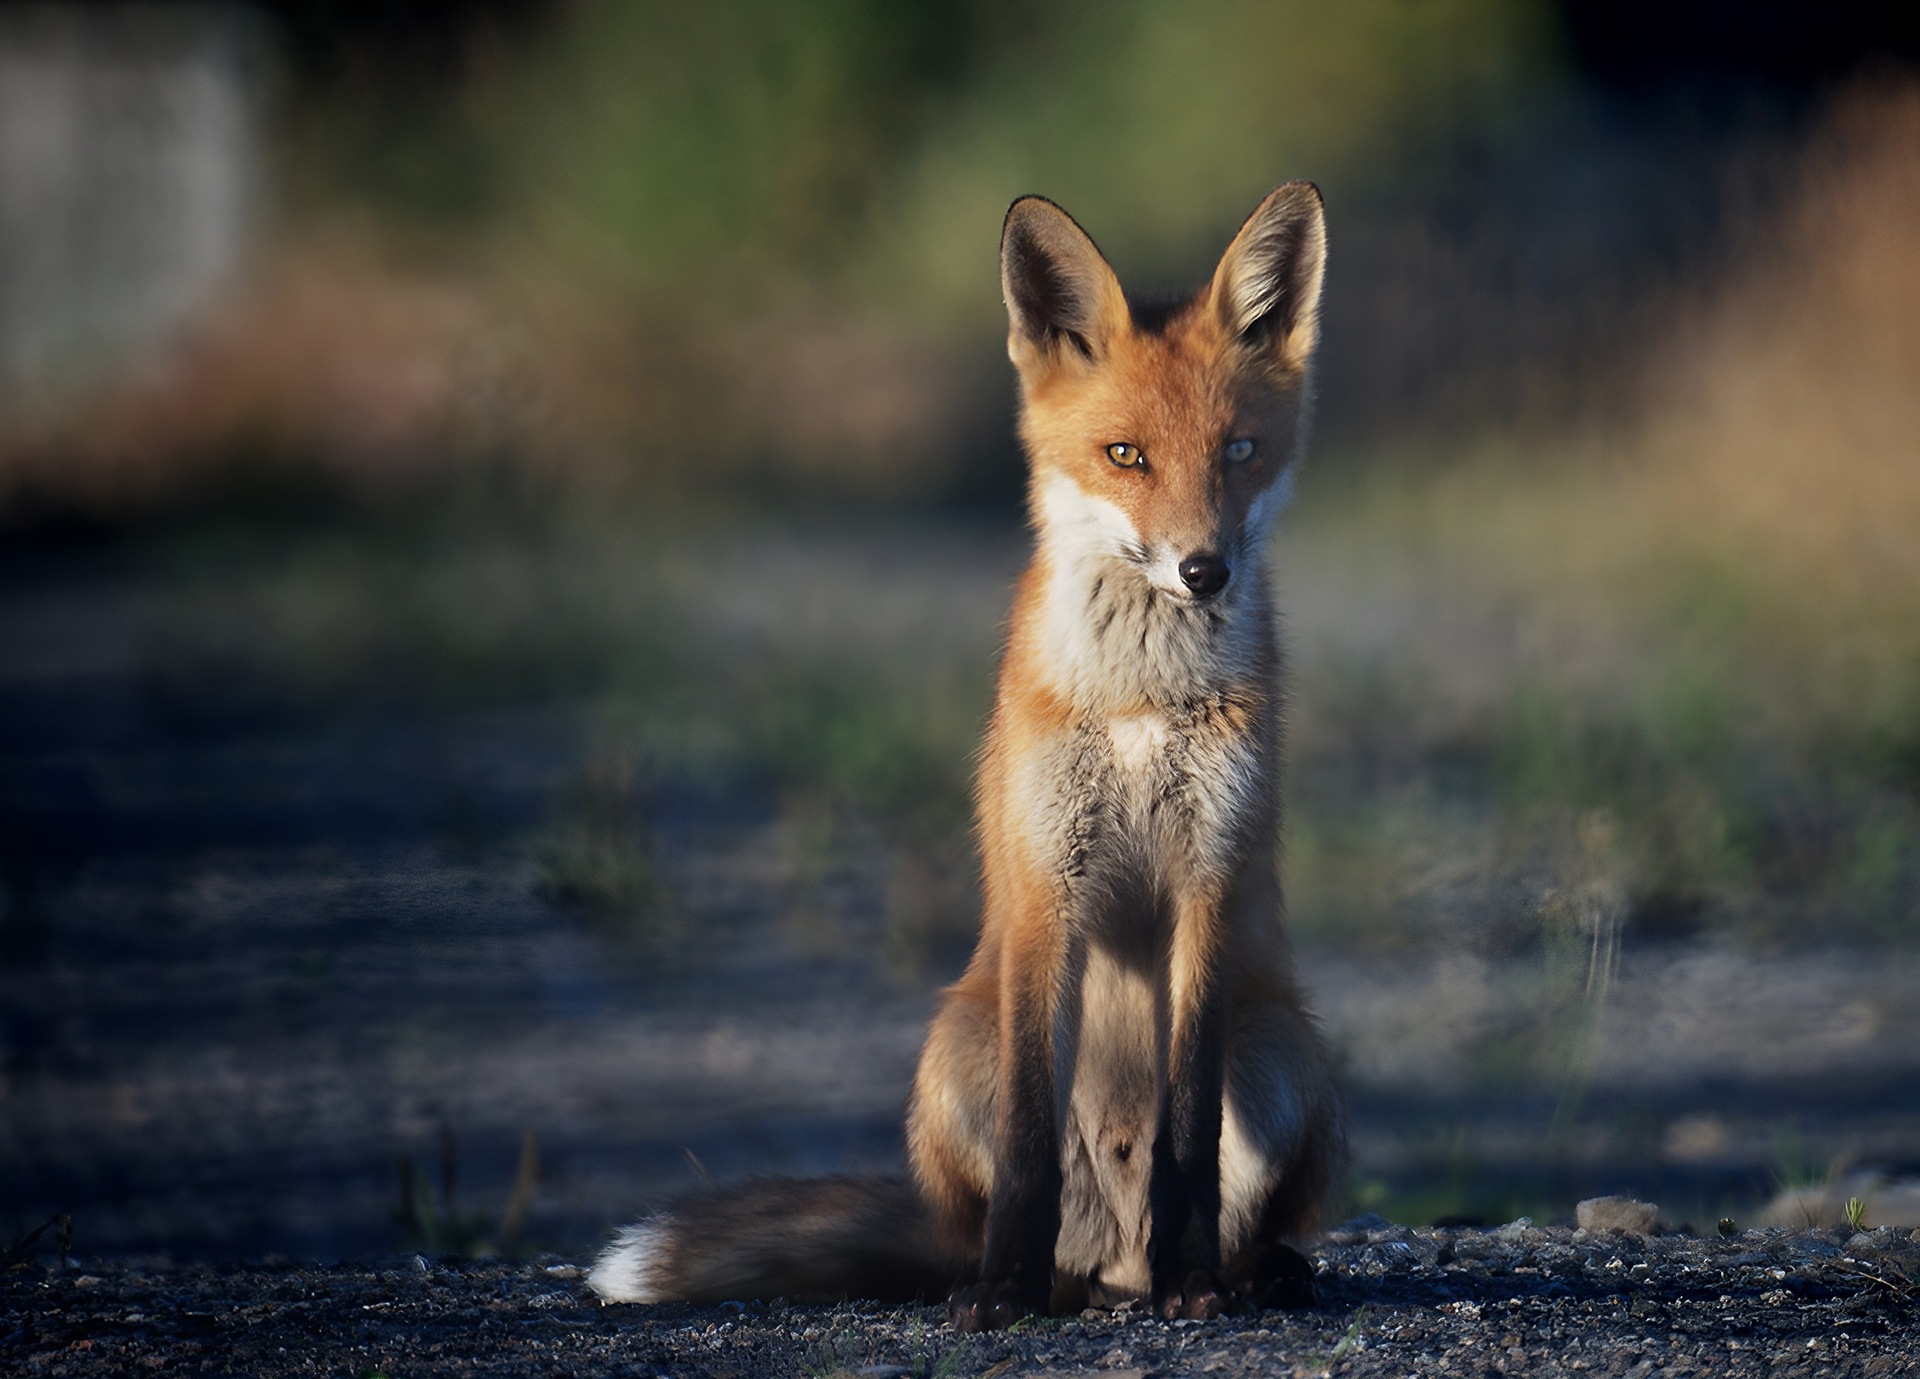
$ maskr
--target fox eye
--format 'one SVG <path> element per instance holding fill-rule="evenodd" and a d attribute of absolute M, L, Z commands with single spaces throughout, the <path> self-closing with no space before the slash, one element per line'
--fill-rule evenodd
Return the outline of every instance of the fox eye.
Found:
<path fill-rule="evenodd" d="M 1106 454 L 1115 466 L 1125 468 L 1139 468 L 1144 466 L 1145 460 L 1139 449 L 1130 443 L 1113 443 L 1106 447 Z"/>
<path fill-rule="evenodd" d="M 1239 438 L 1228 442 L 1224 449 L 1224 457 L 1229 464 L 1244 464 L 1252 459 L 1256 450 L 1256 443 L 1253 439 Z"/>

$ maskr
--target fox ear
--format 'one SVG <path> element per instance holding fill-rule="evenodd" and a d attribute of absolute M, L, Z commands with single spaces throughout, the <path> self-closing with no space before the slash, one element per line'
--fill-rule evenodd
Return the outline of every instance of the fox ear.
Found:
<path fill-rule="evenodd" d="M 1276 189 L 1259 204 L 1225 252 L 1213 278 L 1210 293 L 1212 306 L 1228 335 L 1267 355 L 1269 365 L 1290 373 L 1304 370 L 1317 343 L 1319 302 L 1325 262 L 1325 223 L 1322 197 L 1314 183 L 1295 180 Z"/>
<path fill-rule="evenodd" d="M 1009 355 L 1023 372 L 1070 356 L 1089 361 L 1102 357 L 1116 336 L 1128 328 L 1130 316 L 1119 281 L 1089 236 L 1058 205 L 1036 195 L 1016 199 L 1006 215 L 1001 244 L 1002 290 L 1010 318 Z"/>

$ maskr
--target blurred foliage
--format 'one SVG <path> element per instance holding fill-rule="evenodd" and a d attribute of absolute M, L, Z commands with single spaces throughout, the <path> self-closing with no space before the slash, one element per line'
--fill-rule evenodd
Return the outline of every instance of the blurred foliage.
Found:
<path fill-rule="evenodd" d="M 304 144 L 338 194 L 437 223 L 457 218 L 537 241 L 597 275 L 721 308 L 747 294 L 856 284 L 867 308 L 990 323 L 997 308 L 992 262 L 1000 214 L 1015 195 L 1041 187 L 1083 216 L 1128 271 L 1189 275 L 1272 183 L 1305 173 L 1336 183 L 1390 176 L 1407 154 L 1510 117 L 1516 97 L 1557 73 L 1551 15 L 1525 0 L 1371 0 L 1339 7 L 1219 0 L 1164 5 L 941 0 L 909 7 L 872 0 L 737 0 L 705 6 L 586 0 L 511 47 L 490 27 L 477 32 L 464 79 L 395 133 L 380 107 L 336 93 L 306 114 Z"/>
<path fill-rule="evenodd" d="M 456 714 L 538 705 L 577 736 L 542 823 L 513 839 L 544 897 L 582 912 L 610 955 L 669 973 L 696 959 L 701 926 L 670 831 L 714 798 L 761 821 L 752 865 L 798 954 L 848 944 L 855 907 L 879 908 L 878 956 L 913 983 L 957 967 L 978 917 L 969 794 L 1014 546 L 893 498 L 961 495 L 987 469 L 1015 493 L 994 247 L 1007 202 L 1038 190 L 1071 208 L 1137 289 L 1195 282 L 1266 187 L 1309 175 L 1334 206 L 1326 386 L 1375 426 L 1315 453 L 1277 547 L 1291 658 L 1286 878 L 1293 929 L 1321 952 L 1500 959 L 1502 1014 L 1470 1037 L 1478 1091 L 1524 1084 L 1552 1100 L 1551 1154 L 1579 1135 L 1612 979 L 1629 944 L 1695 936 L 1760 943 L 1920 943 L 1920 95 L 1896 84 L 1840 98 L 1797 146 L 1758 143 L 1778 205 L 1739 185 L 1726 202 L 1764 210 L 1723 241 L 1701 231 L 1680 121 L 1608 143 L 1604 101 L 1573 110 L 1562 42 L 1544 0 L 1184 0 L 724 1 L 586 0 L 499 8 L 415 83 L 345 65 L 282 112 L 272 149 L 279 211 L 248 278 L 151 369 L 24 442 L 0 416 L 0 518 L 35 484 L 87 512 L 186 512 L 158 535 L 168 585 L 149 607 L 148 707 L 186 733 L 265 715 Z M 1544 1216 L 1553 1200 L 1459 1133 L 1426 1146 L 1406 1175 L 1356 1180 L 1351 1205 L 1401 1218 Z M 1541 394 L 1605 393 L 1604 426 L 1517 425 L 1483 375 L 1516 354 L 1541 360 Z M 484 1221 L 402 1165 L 400 1220 L 428 1248 L 478 1249 Z M 2 946 L 45 945 L 36 891 L 14 879 Z"/>
<path fill-rule="evenodd" d="M 524 1132 L 514 1185 L 497 1229 L 488 1214 L 461 1211 L 456 1199 L 457 1157 L 453 1130 L 443 1125 L 440 1134 L 440 1192 L 436 1195 L 433 1182 L 423 1168 L 417 1168 L 408 1153 L 398 1155 L 398 1205 L 389 1212 L 400 1233 L 400 1250 L 420 1250 L 432 1256 L 456 1255 L 472 1258 L 501 1256 L 524 1257 L 531 1254 L 522 1237 L 539 1184 L 541 1155 L 538 1137 L 533 1131 Z"/>
<path fill-rule="evenodd" d="M 1608 345 L 1613 312 L 1567 305 L 1602 270 L 1665 251 L 1702 178 L 1655 177 L 1646 212 L 1620 212 L 1639 184 L 1600 169 L 1604 189 L 1581 200 L 1567 185 L 1596 180 L 1543 155 L 1499 178 L 1485 173 L 1517 146 L 1581 140 L 1583 162 L 1623 162 L 1568 115 L 1572 80 L 1547 0 L 1371 0 L 1335 7 L 1247 0 L 879 3 L 875 0 L 740 1 L 697 7 L 600 0 L 553 6 L 498 0 L 459 28 L 356 5 L 280 12 L 298 73 L 268 141 L 276 214 L 243 282 L 173 343 L 168 359 L 49 419 L 0 418 L 0 517 L 43 506 L 130 513 L 219 490 L 255 469 L 314 470 L 370 506 L 430 502 L 482 466 L 516 467 L 551 489 L 627 495 L 697 487 L 751 501 L 768 491 L 1011 501 L 1017 493 L 994 258 L 1001 215 L 1015 195 L 1039 190 L 1070 206 L 1140 289 L 1196 283 L 1264 190 L 1292 176 L 1317 179 L 1336 208 L 1326 415 L 1402 432 L 1430 418 L 1574 390 L 1531 375 Z M 397 30 L 385 63 L 320 41 L 338 25 Z M 1528 211 L 1574 198 L 1577 215 Z"/>
<path fill-rule="evenodd" d="M 661 878 L 653 833 L 646 815 L 645 768 L 622 742 L 602 740 L 588 749 L 581 780 L 560 804 L 545 837 L 534 843 L 540 893 L 555 903 L 586 912 L 615 951 L 640 957 L 656 968 L 684 963 L 691 926 Z"/>
<path fill-rule="evenodd" d="M 543 894 L 585 913 L 614 950 L 657 967 L 685 960 L 694 926 L 659 848 L 656 824 L 687 790 L 779 804 L 793 906 L 814 907 L 847 854 L 888 856 L 885 945 L 896 969 L 916 974 L 974 922 L 969 835 L 971 762 L 987 707 L 997 605 L 970 609 L 964 621 L 927 621 L 925 599 L 953 573 L 898 557 L 901 534 L 833 528 L 793 567 L 756 568 L 757 547 L 783 539 L 763 518 L 743 522 L 679 513 L 669 526 L 622 511 L 519 525 L 463 513 L 424 528 L 411 522 L 294 534 L 188 528 L 161 540 L 171 588 L 148 644 L 152 700 L 185 726 L 267 711 L 325 719 L 377 712 L 462 713 L 537 702 L 561 705 L 588 730 L 577 772 L 556 791 L 551 819 L 526 841 Z M 874 591 L 861 560 L 898 561 L 878 573 L 895 587 Z M 978 557 L 980 548 L 939 532 L 930 541 Z M 905 607 L 875 621 L 870 603 L 881 596 Z"/>
<path fill-rule="evenodd" d="M 1292 894 L 1297 921 L 1321 938 L 1394 942 L 1472 932 L 1490 944 L 1551 942 L 1556 896 L 1597 867 L 1622 893 L 1628 933 L 1678 935 L 1707 926 L 1769 939 L 1920 940 L 1920 778 L 1914 770 L 1920 695 L 1920 396 L 1904 382 L 1919 368 L 1920 242 L 1920 95 L 1896 86 L 1844 100 L 1799 153 L 1795 193 L 1735 282 L 1703 308 L 1668 307 L 1667 338 L 1650 342 L 1635 419 L 1610 432 L 1493 438 L 1434 462 L 1359 473 L 1324 462 L 1303 483 L 1303 522 L 1287 561 L 1300 639 Z"/>
<path fill-rule="evenodd" d="M 781 628 L 711 616 L 715 572 L 750 557 L 765 515 L 816 486 L 770 457 L 837 399 L 916 422 L 827 418 L 808 442 L 837 463 L 864 445 L 881 473 L 932 467 L 929 420 L 983 409 L 910 400 L 883 373 L 925 336 L 998 330 L 993 255 L 999 213 L 1013 194 L 1039 186 L 1082 214 L 1135 284 L 1207 261 L 1261 187 L 1301 171 L 1358 190 L 1444 143 L 1509 122 L 1556 69 L 1551 28 L 1533 6 L 1486 3 L 1056 5 L 742 2 L 701 8 L 583 2 L 517 49 L 481 44 L 440 112 L 468 151 L 437 164 L 469 190 L 412 207 L 428 222 L 456 203 L 473 274 L 574 273 L 581 287 L 435 304 L 425 357 L 479 340 L 546 373 L 474 368 L 480 414 L 544 417 L 527 431 L 489 421 L 457 433 L 479 469 L 505 453 L 632 448 L 647 466 L 728 474 L 729 503 L 644 502 L 585 520 L 540 501 L 493 506 L 557 514 L 514 531 L 470 510 L 399 536 L 313 537 L 202 593 L 160 658 L 181 685 L 265 678 L 321 699 L 367 688 L 444 704 L 545 695 L 591 704 L 605 735 L 549 856 L 553 892 L 630 916 L 657 904 L 644 817 L 663 780 L 742 780 L 789 807 L 815 852 L 882 835 L 915 875 L 964 874 L 969 765 L 988 700 L 992 632 L 958 635 L 924 612 L 875 642 L 861 587 L 831 617 Z M 1794 189 L 1715 290 L 1634 303 L 1642 333 L 1611 429 L 1525 432 L 1493 425 L 1442 448 L 1397 444 L 1315 458 L 1281 556 L 1295 661 L 1289 860 L 1294 921 L 1312 941 L 1350 946 L 1470 942 L 1542 956 L 1545 1009 L 1590 991 L 1602 947 L 1625 935 L 1733 928 L 1755 937 L 1920 937 L 1920 392 L 1918 97 L 1893 86 L 1838 102 L 1781 175 Z M 343 281 L 386 301 L 378 272 L 356 279 L 327 260 L 289 300 L 335 302 L 322 334 L 366 349 L 368 311 L 338 311 Z M 1514 1038 L 1514 1057 L 1548 1059 L 1576 1089 L 1585 1025 L 1578 1021 Z M 652 348 L 604 325 L 606 302 L 645 303 Z M 435 380 L 396 326 L 393 363 L 356 376 Z M 965 899 L 940 879 L 904 933 Z M 377 177 L 332 193 L 404 212 Z M 287 351 L 275 377 L 312 378 L 318 345 Z M 789 570 L 743 597 L 787 610 Z M 374 413 L 347 400 L 313 408 L 328 425 Z M 897 568 L 935 584 L 936 558 L 915 550 Z M 913 366 L 951 389 L 937 351 Z M 567 431 L 598 406 L 618 421 Z"/>
<path fill-rule="evenodd" d="M 885 181 L 904 164 L 935 100 L 951 95 L 990 40 L 991 7 L 954 0 L 904 7 L 873 0 L 806 0 L 792 4 L 742 0 L 713 6 L 595 3 L 573 9 L 549 48 L 499 100 L 503 120 L 495 148 L 518 213 L 558 231 L 561 242 L 611 252 L 592 261 L 661 286 L 688 288 L 684 274 L 703 275 L 696 291 L 720 303 L 748 276 L 771 269 L 815 273 L 855 253 Z"/>
<path fill-rule="evenodd" d="M 1826 631 L 1796 627 L 1776 601 L 1751 595 L 1753 583 L 1773 576 L 1774 547 L 1759 542 L 1746 555 L 1736 597 L 1722 568 L 1713 591 L 1696 596 L 1687 547 L 1670 544 L 1659 472 L 1609 473 L 1604 495 L 1586 477 L 1564 480 L 1578 495 L 1494 461 L 1421 480 L 1399 470 L 1392 491 L 1332 493 L 1308 483 L 1302 501 L 1315 518 L 1286 562 L 1296 588 L 1345 572 L 1371 552 L 1380 564 L 1342 592 L 1365 617 L 1394 602 L 1400 617 L 1434 619 L 1377 659 L 1341 659 L 1337 630 L 1318 629 L 1299 651 L 1289 855 L 1295 923 L 1321 943 L 1404 945 L 1474 935 L 1490 946 L 1584 944 L 1603 922 L 1566 913 L 1569 891 L 1604 883 L 1620 892 L 1619 921 L 1649 937 L 1679 936 L 1704 926 L 1741 929 L 1758 938 L 1920 939 L 1920 800 L 1900 749 L 1918 708 L 1907 695 L 1920 665 L 1911 594 L 1879 589 L 1874 632 L 1856 622 L 1865 610 L 1836 602 L 1828 615 L 1872 640 L 1872 664 L 1838 700 Z M 1533 537 L 1585 527 L 1604 531 L 1610 547 L 1601 569 Z M 1438 597 L 1400 582 L 1441 580 Z M 1408 562 L 1403 540 L 1426 547 Z"/>

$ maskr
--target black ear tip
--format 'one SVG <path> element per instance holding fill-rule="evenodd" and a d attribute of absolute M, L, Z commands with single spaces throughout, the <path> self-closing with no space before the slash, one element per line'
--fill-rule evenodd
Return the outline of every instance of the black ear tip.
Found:
<path fill-rule="evenodd" d="M 1048 213 L 1058 216 L 1065 216 L 1064 212 L 1058 205 L 1047 198 L 1031 193 L 1016 198 L 1010 205 L 1003 221 L 1002 243 L 1016 234 L 1033 235 L 1038 224 Z"/>
<path fill-rule="evenodd" d="M 1269 193 L 1263 204 L 1272 210 L 1284 208 L 1295 212 L 1324 213 L 1325 198 L 1317 184 L 1303 179 L 1290 181 L 1279 186 Z"/>

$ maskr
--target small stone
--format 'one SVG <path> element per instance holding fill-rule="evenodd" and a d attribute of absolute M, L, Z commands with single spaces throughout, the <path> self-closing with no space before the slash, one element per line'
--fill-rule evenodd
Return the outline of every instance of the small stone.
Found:
<path fill-rule="evenodd" d="M 1653 1232 L 1658 1214 L 1658 1206 L 1623 1196 L 1609 1196 L 1580 1201 L 1576 1209 L 1576 1219 L 1580 1228 L 1596 1233 L 1616 1230 L 1645 1237 Z"/>

